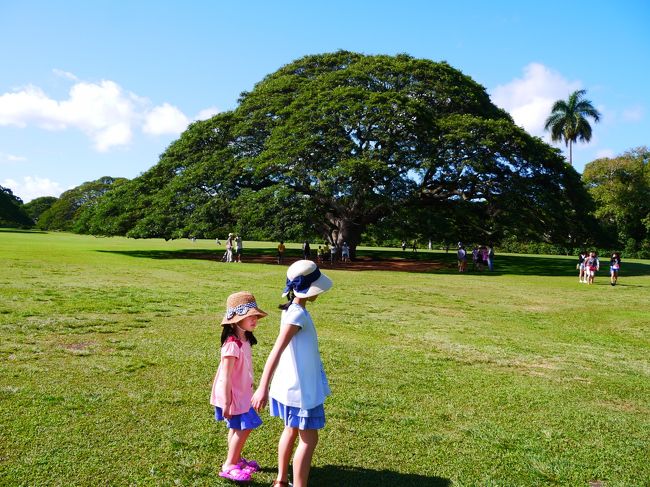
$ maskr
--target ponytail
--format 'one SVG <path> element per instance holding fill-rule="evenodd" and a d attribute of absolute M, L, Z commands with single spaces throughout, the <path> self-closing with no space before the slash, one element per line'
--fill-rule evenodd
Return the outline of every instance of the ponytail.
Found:
<path fill-rule="evenodd" d="M 287 310 L 292 303 L 295 296 L 293 289 L 290 289 L 287 295 L 287 302 L 279 305 L 278 308 L 284 311 Z"/>

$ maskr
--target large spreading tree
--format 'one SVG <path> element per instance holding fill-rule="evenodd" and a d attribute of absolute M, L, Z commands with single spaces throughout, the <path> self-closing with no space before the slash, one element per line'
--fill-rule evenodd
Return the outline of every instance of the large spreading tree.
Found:
<path fill-rule="evenodd" d="M 354 250 L 366 229 L 402 214 L 397 227 L 427 225 L 429 213 L 470 215 L 485 239 L 494 239 L 514 231 L 544 239 L 565 239 L 581 225 L 579 215 L 589 203 L 577 173 L 563 162 L 560 152 L 517 127 L 507 113 L 492 104 L 484 88 L 450 65 L 406 56 L 371 56 L 341 51 L 304 57 L 267 76 L 250 91 L 241 95 L 237 109 L 191 125 L 162 155 L 158 164 L 137 178 L 109 192 L 94 208 L 95 233 L 122 233 L 137 237 L 211 236 L 230 227 L 250 236 L 273 238 L 316 234 L 339 245 L 346 240 Z"/>

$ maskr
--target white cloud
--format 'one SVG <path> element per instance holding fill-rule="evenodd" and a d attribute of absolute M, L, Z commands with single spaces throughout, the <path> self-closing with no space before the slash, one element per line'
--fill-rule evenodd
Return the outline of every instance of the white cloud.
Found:
<path fill-rule="evenodd" d="M 642 120 L 644 116 L 644 110 L 642 106 L 636 106 L 624 110 L 622 114 L 623 120 L 627 122 L 637 122 Z"/>
<path fill-rule="evenodd" d="M 10 163 L 27 161 L 26 157 L 5 153 L 0 152 L 0 162 L 8 162 Z"/>
<path fill-rule="evenodd" d="M 559 99 L 567 99 L 571 92 L 581 88 L 581 83 L 577 81 L 568 81 L 559 73 L 539 63 L 531 63 L 525 67 L 523 77 L 515 79 L 504 85 L 500 85 L 493 89 L 491 96 L 493 102 L 510 113 L 516 123 L 532 134 L 542 137 L 548 133 L 544 131 L 544 124 L 551 112 L 552 105 Z"/>
<path fill-rule="evenodd" d="M 72 73 L 63 70 L 57 69 L 56 68 L 52 70 L 53 74 L 59 77 L 70 80 L 74 81 L 78 81 L 78 80 L 77 76 Z"/>
<path fill-rule="evenodd" d="M 195 120 L 206 120 L 210 118 L 219 113 L 220 113 L 220 111 L 217 107 L 213 106 L 201 110 L 195 117 Z"/>
<path fill-rule="evenodd" d="M 85 133 L 93 140 L 96 150 L 105 151 L 114 146 L 125 145 L 129 143 L 132 137 L 132 127 L 138 121 L 141 99 L 123 90 L 116 82 L 104 80 L 98 83 L 79 82 L 74 84 L 69 92 L 69 98 L 61 101 L 51 99 L 38 87 L 28 86 L 19 91 L 7 93 L 0 95 L 0 125 L 11 125 L 22 127 L 33 125 L 48 130 L 60 130 L 75 128 Z"/>
<path fill-rule="evenodd" d="M 163 105 L 155 107 L 146 114 L 143 128 L 143 132 L 153 135 L 159 135 L 170 134 L 175 135 L 179 134 L 185 130 L 190 122 L 187 116 L 180 110 L 176 107 L 165 102 Z"/>
<path fill-rule="evenodd" d="M 131 129 L 128 123 L 124 122 L 125 123 L 117 123 L 107 126 L 107 127 L 97 131 L 93 136 L 96 150 L 100 152 L 105 152 L 114 146 L 127 145 L 130 141 L 132 137 Z"/>
<path fill-rule="evenodd" d="M 5 179 L 0 184 L 12 190 L 13 194 L 21 198 L 26 203 L 38 197 L 45 196 L 54 196 L 58 197 L 64 190 L 62 186 L 58 183 L 45 178 L 26 176 L 21 183 L 12 179 Z"/>
<path fill-rule="evenodd" d="M 80 81 L 74 74 L 56 69 L 56 75 L 76 82 L 70 88 L 68 98 L 61 100 L 52 99 L 39 87 L 31 85 L 0 95 L 0 126 L 16 126 L 21 128 L 33 126 L 52 131 L 75 129 L 82 131 L 92 140 L 95 151 L 106 152 L 113 148 L 130 144 L 137 129 L 152 135 L 178 135 L 186 129 L 191 120 L 177 107 L 167 103 L 151 108 L 150 100 L 127 91 L 114 81 L 106 80 L 95 83 Z M 217 107 L 209 107 L 198 113 L 197 120 L 208 118 L 218 112 Z"/>

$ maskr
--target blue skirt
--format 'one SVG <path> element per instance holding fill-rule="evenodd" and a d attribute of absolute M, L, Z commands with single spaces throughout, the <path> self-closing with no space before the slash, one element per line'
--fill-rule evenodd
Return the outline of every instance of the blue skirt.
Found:
<path fill-rule="evenodd" d="M 271 397 L 270 408 L 270 415 L 278 417 L 284 420 L 285 427 L 297 428 L 301 430 L 312 430 L 322 429 L 325 425 L 325 415 L 323 403 L 311 409 L 306 410 L 298 407 L 287 406 Z"/>
<path fill-rule="evenodd" d="M 259 427 L 262 423 L 261 419 L 253 408 L 251 407 L 248 412 L 232 416 L 230 419 L 224 418 L 222 408 L 215 406 L 215 419 L 218 421 L 225 421 L 228 428 L 240 430 L 253 429 Z"/>

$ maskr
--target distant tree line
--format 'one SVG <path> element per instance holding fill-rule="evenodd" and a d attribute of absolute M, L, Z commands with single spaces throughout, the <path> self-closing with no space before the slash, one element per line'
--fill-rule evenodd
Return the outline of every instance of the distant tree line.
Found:
<path fill-rule="evenodd" d="M 561 152 L 519 128 L 508 114 L 492 104 L 484 88 L 447 64 L 406 56 L 369 56 L 341 51 L 301 58 L 264 78 L 251 92 L 242 93 L 236 109 L 193 124 L 162 154 L 157 164 L 133 180 L 105 177 L 65 192 L 56 202 L 34 200 L 32 220 L 39 228 L 102 235 L 124 235 L 136 238 L 214 238 L 234 231 L 252 240 L 323 240 L 339 244 L 346 240 L 353 249 L 360 243 L 394 244 L 402 239 L 441 242 L 540 242 L 573 249 L 588 244 L 624 249 L 627 254 L 650 252 L 650 227 L 648 149 L 639 148 L 612 159 L 595 160 L 586 167 L 582 178 L 564 159 Z M 26 207 L 14 198 L 15 208 Z"/>

